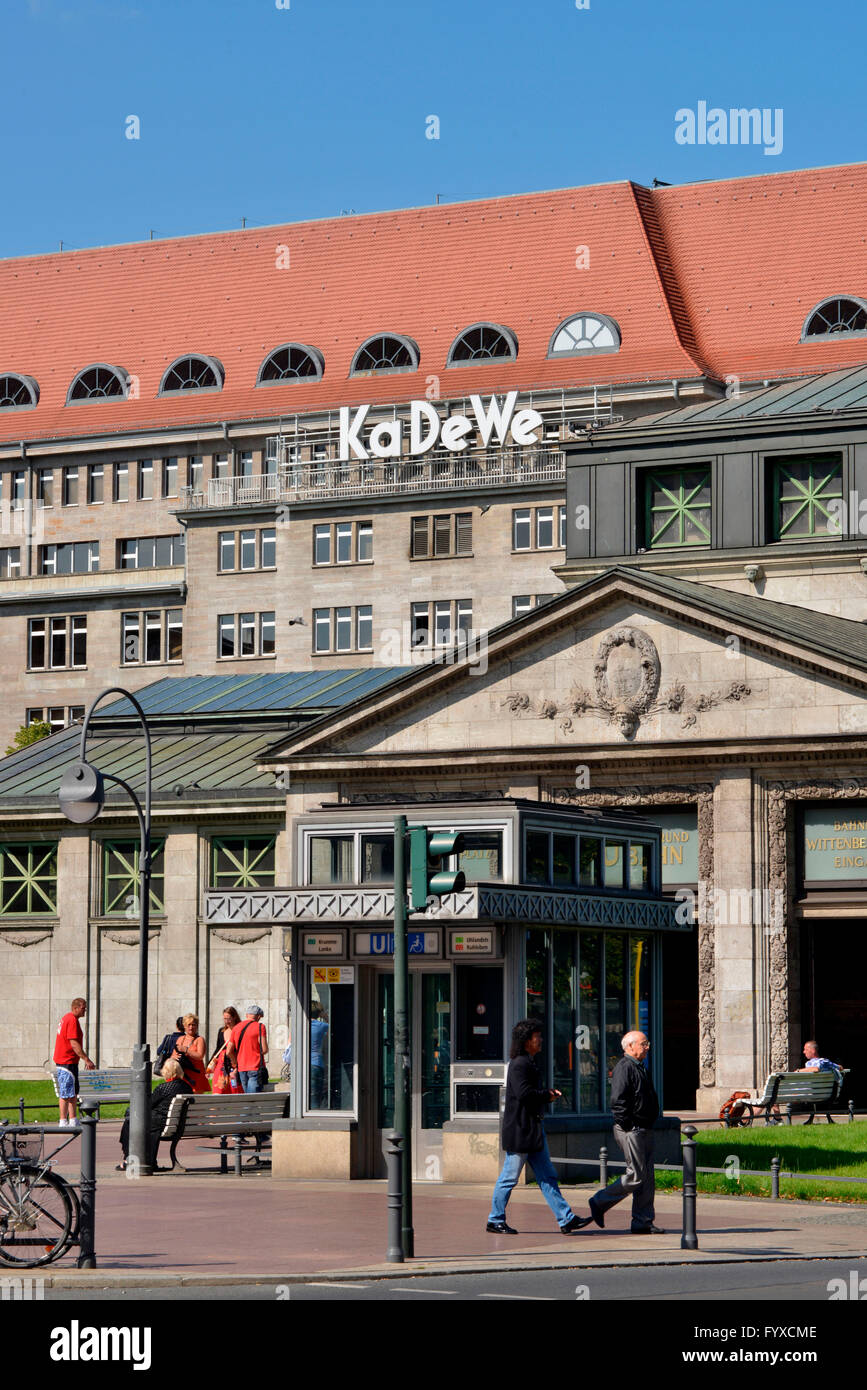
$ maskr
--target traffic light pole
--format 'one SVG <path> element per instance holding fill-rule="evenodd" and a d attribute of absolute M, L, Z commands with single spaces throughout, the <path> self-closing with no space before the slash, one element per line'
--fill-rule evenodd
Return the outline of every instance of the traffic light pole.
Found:
<path fill-rule="evenodd" d="M 403 1184 L 402 1246 L 405 1258 L 414 1255 L 414 1234 L 412 1220 L 412 1094 L 409 1019 L 409 981 L 405 853 L 407 830 L 406 818 L 398 815 L 394 821 L 394 1130 L 404 1136 L 403 1155 Z"/>

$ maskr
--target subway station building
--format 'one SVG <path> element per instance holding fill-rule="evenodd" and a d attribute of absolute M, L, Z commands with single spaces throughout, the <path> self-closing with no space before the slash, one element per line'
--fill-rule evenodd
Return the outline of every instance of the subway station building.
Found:
<path fill-rule="evenodd" d="M 567 1099 L 552 1120 L 567 1136 L 604 1113 L 613 1039 L 625 1026 L 648 1026 L 666 1108 L 704 1108 L 798 1060 L 804 1037 L 853 1066 L 859 1037 L 867 855 L 864 682 L 867 665 L 867 257 L 863 229 L 867 167 L 849 167 L 650 190 L 629 183 L 2 262 L 6 317 L 0 333 L 0 626 L 4 655 L 3 739 L 37 716 L 57 731 L 0 770 L 0 959 L 14 999 L 2 1075 L 42 1064 L 64 998 L 87 992 L 101 1061 L 124 1060 L 134 964 L 127 910 L 137 871 L 131 818 L 118 803 L 108 824 L 72 832 L 55 814 L 49 782 L 76 745 L 70 722 L 108 684 L 143 691 L 167 752 L 155 803 L 164 833 L 164 893 L 152 947 L 152 1035 L 190 1005 L 213 1032 L 225 1003 L 259 995 L 272 1027 L 293 1031 L 293 1117 L 279 1143 L 285 1171 L 306 1172 L 327 1150 L 335 1171 L 373 1174 L 390 1109 L 387 840 L 396 813 L 468 834 L 466 895 L 414 925 L 418 1153 L 448 1175 L 496 1163 L 494 1089 L 514 1015 L 534 1011 L 546 1022 L 548 1074 Z M 135 763 L 136 736 L 115 710 L 99 736 Z M 242 741 L 224 767 L 212 752 L 229 728 Z"/>

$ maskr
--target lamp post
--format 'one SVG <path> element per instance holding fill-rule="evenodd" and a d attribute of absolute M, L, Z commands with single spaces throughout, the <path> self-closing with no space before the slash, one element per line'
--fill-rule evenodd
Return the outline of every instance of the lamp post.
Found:
<path fill-rule="evenodd" d="M 65 816 L 74 824 L 86 824 L 96 819 L 103 807 L 105 799 L 104 781 L 112 781 L 127 791 L 136 809 L 140 834 L 139 875 L 139 969 L 137 1039 L 133 1049 L 130 1094 L 129 1158 L 141 1175 L 150 1175 L 149 1136 L 151 1069 L 149 1045 L 147 1041 L 147 984 L 149 909 L 151 866 L 151 748 L 149 728 L 142 706 L 131 693 L 119 686 L 102 691 L 89 706 L 82 728 L 78 761 L 64 774 L 59 791 L 59 805 Z M 121 695 L 130 701 L 141 721 L 145 742 L 145 804 L 143 810 L 138 796 L 127 782 L 111 773 L 103 773 L 86 759 L 86 742 L 90 721 L 98 704 L 108 695 Z"/>

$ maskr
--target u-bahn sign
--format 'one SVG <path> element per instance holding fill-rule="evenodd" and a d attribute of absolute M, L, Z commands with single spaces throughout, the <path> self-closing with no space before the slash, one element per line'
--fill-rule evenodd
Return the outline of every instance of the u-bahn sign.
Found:
<path fill-rule="evenodd" d="M 491 396 L 486 409 L 480 396 L 469 396 L 473 418 L 462 414 L 452 414 L 443 418 L 429 400 L 415 400 L 409 403 L 409 421 L 399 418 L 377 422 L 364 434 L 367 416 L 372 407 L 368 404 L 355 408 L 341 407 L 339 412 L 340 434 L 340 461 L 359 460 L 397 458 L 402 457 L 405 427 L 408 422 L 410 456 L 424 455 L 438 444 L 449 452 L 461 452 L 468 447 L 470 435 L 477 430 L 483 447 L 504 446 L 510 434 L 513 445 L 524 446 L 539 443 L 537 433 L 543 422 L 542 414 L 532 409 L 515 410 L 518 391 L 507 393 L 502 405 L 496 396 Z"/>

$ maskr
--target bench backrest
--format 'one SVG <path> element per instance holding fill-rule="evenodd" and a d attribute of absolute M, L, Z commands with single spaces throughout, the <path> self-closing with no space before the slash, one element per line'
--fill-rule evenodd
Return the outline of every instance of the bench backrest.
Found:
<path fill-rule="evenodd" d="M 79 1072 L 79 1096 L 83 1099 L 94 1099 L 100 1101 L 129 1101 L 131 1074 L 131 1068 L 101 1068 L 90 1071 Z"/>
<path fill-rule="evenodd" d="M 839 1094 L 841 1077 L 837 1070 L 770 1074 L 766 1082 L 764 1090 L 757 1103 L 765 1104 L 810 1103 L 816 1104 L 835 1101 Z"/>
<path fill-rule="evenodd" d="M 263 1132 L 270 1131 L 274 1120 L 288 1117 L 290 1098 L 289 1093 L 254 1093 L 247 1095 L 222 1095 L 204 1094 L 175 1096 L 172 1100 L 161 1137 L 172 1138 L 180 1135 L 196 1137 L 220 1137 L 225 1134 Z"/>

